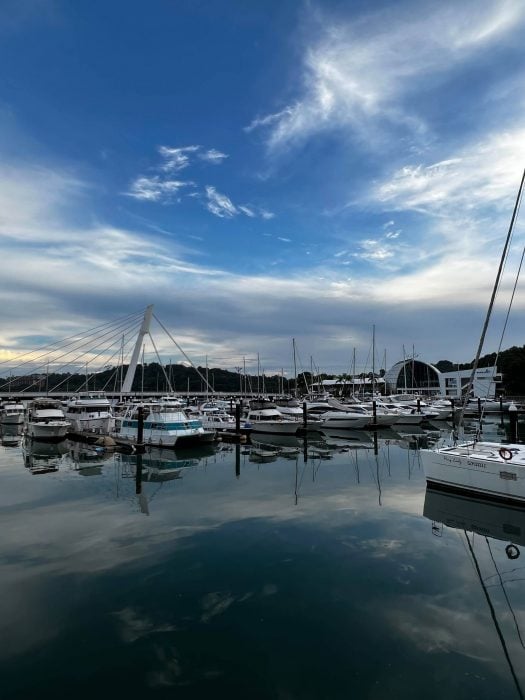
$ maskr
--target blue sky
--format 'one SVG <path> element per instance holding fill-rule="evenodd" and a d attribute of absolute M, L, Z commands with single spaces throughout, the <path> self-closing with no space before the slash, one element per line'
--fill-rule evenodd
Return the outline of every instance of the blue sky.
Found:
<path fill-rule="evenodd" d="M 355 347 L 359 366 L 365 366 L 375 323 L 379 358 L 386 348 L 388 366 L 402 357 L 403 345 L 427 360 L 467 361 L 473 358 L 525 159 L 524 52 L 525 5 L 519 0 L 466 0 L 462 2 L 313 2 L 127 1 L 4 0 L 0 7 L 0 220 L 2 321 L 0 335 L 4 358 L 29 349 L 38 337 L 58 338 L 154 304 L 156 313 L 194 360 L 233 368 L 243 356 L 260 356 L 265 371 L 291 370 L 291 339 L 295 336 L 303 358 L 330 372 L 349 371 Z M 518 297 L 503 347 L 522 343 L 523 304 Z M 497 349 L 502 314 L 499 310 L 486 345 L 487 352 Z M 165 356 L 178 359 L 172 348 L 160 341 Z M 509 258 L 507 288 L 518 251 Z"/>

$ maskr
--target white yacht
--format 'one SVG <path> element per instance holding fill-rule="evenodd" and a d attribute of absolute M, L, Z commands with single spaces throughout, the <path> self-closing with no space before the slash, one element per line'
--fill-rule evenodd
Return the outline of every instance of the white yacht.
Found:
<path fill-rule="evenodd" d="M 58 400 L 45 398 L 39 398 L 29 403 L 25 424 L 25 432 L 28 437 L 41 441 L 53 441 L 57 442 L 64 439 L 70 429 L 70 423 L 66 419 L 61 405 Z"/>
<path fill-rule="evenodd" d="M 0 418 L 2 424 L 16 424 L 14 425 L 22 424 L 24 421 L 25 406 L 19 401 L 7 401 L 1 406 Z"/>
<path fill-rule="evenodd" d="M 70 421 L 72 431 L 77 432 L 90 432 L 108 435 L 114 428 L 114 417 L 111 403 L 104 392 L 91 392 L 84 394 L 80 394 L 70 399 L 66 402 L 65 413 L 66 418 Z"/>
<path fill-rule="evenodd" d="M 129 404 L 122 415 L 115 418 L 115 428 L 113 434 L 117 442 L 127 444 L 135 444 L 138 438 L 139 408 L 143 410 L 143 439 L 145 444 L 163 447 L 184 447 L 206 443 L 214 441 L 216 436 L 215 431 L 205 430 L 200 420 L 189 418 L 183 411 L 160 402 L 144 402 Z"/>
<path fill-rule="evenodd" d="M 282 414 L 285 419 L 294 420 L 301 423 L 301 427 L 305 427 L 304 418 L 304 412 L 303 405 L 298 399 L 292 398 L 294 399 L 278 400 L 275 403 L 278 411 Z M 315 412 L 309 413 L 307 404 L 306 409 L 307 414 L 306 419 L 306 430 L 321 430 L 321 422 L 318 416 Z M 326 411 L 327 409 L 326 404 L 322 404 Z"/>
<path fill-rule="evenodd" d="M 371 419 L 370 415 L 360 412 L 333 410 L 335 411 L 328 411 L 319 415 L 321 431 L 322 430 L 334 428 L 343 429 L 362 429 L 371 423 Z"/>
<path fill-rule="evenodd" d="M 421 450 L 420 454 L 429 486 L 455 491 L 472 491 L 492 498 L 525 502 L 525 445 L 490 442 L 468 442 L 449 447 L 444 447 L 431 450 Z"/>
<path fill-rule="evenodd" d="M 302 426 L 301 422 L 284 418 L 283 414 L 277 409 L 276 405 L 271 402 L 263 401 L 265 402 L 252 402 L 251 406 L 247 409 L 244 418 L 254 432 L 278 434 L 295 435 Z"/>

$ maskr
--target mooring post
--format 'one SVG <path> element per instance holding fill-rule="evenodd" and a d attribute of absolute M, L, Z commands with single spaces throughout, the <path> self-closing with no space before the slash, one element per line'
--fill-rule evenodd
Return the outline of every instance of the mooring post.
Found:
<path fill-rule="evenodd" d="M 479 396 L 477 400 L 478 408 L 478 415 L 481 416 L 482 409 L 481 408 L 481 399 Z"/>
<path fill-rule="evenodd" d="M 305 433 L 307 429 L 307 402 L 305 401 L 304 400 L 302 408 L 303 410 L 303 426 Z"/>
<path fill-rule="evenodd" d="M 235 444 L 235 470 L 236 478 L 239 479 L 240 477 L 240 443 Z"/>
<path fill-rule="evenodd" d="M 135 481 L 136 491 L 136 495 L 141 495 L 142 475 L 142 452 L 139 451 L 136 456 L 136 475 Z"/>
<path fill-rule="evenodd" d="M 137 441 L 136 446 L 137 453 L 144 453 L 144 441 L 143 437 L 144 421 L 144 411 L 142 406 L 139 406 L 138 409 Z"/>
<path fill-rule="evenodd" d="M 375 400 L 372 401 L 373 419 L 373 424 L 376 425 L 377 425 L 377 405 Z"/>
<path fill-rule="evenodd" d="M 240 402 L 237 402 L 235 408 L 236 432 L 237 435 L 241 434 L 240 433 L 240 428 L 241 410 L 241 406 Z"/>

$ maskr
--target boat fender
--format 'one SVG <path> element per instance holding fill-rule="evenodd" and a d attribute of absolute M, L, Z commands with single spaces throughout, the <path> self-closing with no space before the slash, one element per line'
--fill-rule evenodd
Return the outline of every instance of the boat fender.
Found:
<path fill-rule="evenodd" d="M 516 545 L 510 544 L 506 546 L 505 551 L 508 558 L 512 560 L 517 559 L 520 555 L 520 551 L 519 549 Z"/>
<path fill-rule="evenodd" d="M 512 451 L 507 448 L 503 447 L 499 449 L 499 454 L 502 459 L 506 461 L 512 459 L 513 455 Z"/>

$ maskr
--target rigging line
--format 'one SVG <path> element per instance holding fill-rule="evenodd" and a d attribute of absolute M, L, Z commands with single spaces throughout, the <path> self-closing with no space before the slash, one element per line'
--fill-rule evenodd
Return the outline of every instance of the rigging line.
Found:
<path fill-rule="evenodd" d="M 523 700 L 523 694 L 517 677 L 502 633 L 496 616 L 494 607 L 486 589 L 479 566 L 466 530 L 464 532 L 480 583 L 488 605 L 492 619 L 494 624 L 506 659 L 520 699 Z"/>
<path fill-rule="evenodd" d="M 521 645 L 525 650 L 525 645 L 523 641 L 522 637 L 515 614 L 511 604 L 500 573 L 495 561 L 489 541 L 487 537 L 484 538 L 487 544 L 491 558 L 498 576 L 503 593 L 509 609 L 511 613 L 517 633 Z"/>
<path fill-rule="evenodd" d="M 180 346 L 177 342 L 158 318 L 154 313 L 153 316 L 158 323 L 175 345 L 177 348 L 183 355 L 204 382 L 212 393 L 215 393 L 213 388 L 209 384 L 206 379 L 199 370 L 194 364 L 193 362 Z"/>
<path fill-rule="evenodd" d="M 72 377 L 67 376 L 57 384 L 48 391 L 53 392 Z M 105 364 L 109 364 L 113 358 L 119 354 L 121 350 L 120 345 L 113 354 L 106 360 Z M 110 345 L 105 349 L 108 350 L 118 341 L 120 341 L 120 336 Z M 91 372 L 88 378 L 90 378 L 97 372 Z M 74 393 L 78 393 L 82 388 L 77 388 Z M 70 363 L 65 364 L 67 365 L 62 365 L 62 367 L 68 366 Z M 85 381 L 84 383 L 80 386 L 84 386 Z M 119 369 L 117 366 L 116 371 Z M 54 371 L 57 373 L 57 370 Z"/>
<path fill-rule="evenodd" d="M 507 310 L 501 336 L 496 355 L 496 359 L 495 364 L 497 364 L 507 326 L 509 321 L 510 313 L 513 303 L 517 287 L 523 264 L 525 257 L 525 246 L 522 251 L 522 252 L 512 291 L 511 296 Z M 518 213 L 521 203 L 518 207 Z"/>
<path fill-rule="evenodd" d="M 523 570 L 524 566 L 518 566 L 520 567 L 515 567 L 504 572 L 507 574 L 513 573 L 517 571 Z M 498 574 L 494 574 L 489 576 L 485 577 L 485 581 L 489 581 L 491 578 L 495 578 Z M 513 580 L 519 580 L 517 579 L 510 579 Z"/>
<path fill-rule="evenodd" d="M 120 369 L 119 365 L 114 370 L 113 372 L 108 379 L 108 380 L 104 385 L 102 389 L 102 391 L 106 391 L 106 387 L 110 384 L 111 381 L 115 379 L 116 376 Z"/>
<path fill-rule="evenodd" d="M 86 335 L 66 344 L 63 348 L 59 347 L 55 348 L 55 352 L 62 350 L 68 347 L 78 345 L 78 349 L 86 345 L 91 342 L 92 336 L 96 338 L 103 338 L 117 329 L 122 329 L 123 326 L 127 328 L 138 322 L 136 318 L 131 321 L 121 322 L 118 326 L 112 327 L 104 333 L 100 335 L 92 334 Z M 23 362 L 10 368 L 10 372 L 24 366 L 29 364 L 34 365 L 38 360 L 51 354 L 52 351 L 42 354 L 29 360 Z M 58 356 L 59 359 L 75 351 L 74 346 L 71 350 Z"/>
<path fill-rule="evenodd" d="M 107 357 L 104 364 L 108 364 L 122 349 L 122 339 L 127 334 L 131 336 L 126 342 L 127 345 L 134 339 L 140 325 L 140 321 L 135 326 L 127 329 L 125 334 L 121 334 L 119 330 L 113 337 L 113 342 L 107 346 L 90 360 L 90 363 L 92 363 L 105 353 L 111 349 L 115 344 L 119 343 L 119 345 L 113 354 L 108 359 Z M 69 362 L 61 366 L 66 366 L 75 362 L 90 351 L 82 353 L 74 359 L 74 361 Z M 93 370 L 89 375 L 89 377 L 93 376 L 97 370 Z"/>
<path fill-rule="evenodd" d="M 148 333 L 154 349 L 156 355 L 160 365 L 166 381 L 167 385 L 169 389 L 169 393 L 173 393 L 173 389 L 170 382 L 167 374 L 158 352 L 157 348 L 155 344 L 152 336 Z"/>
<path fill-rule="evenodd" d="M 82 353 L 71 360 L 69 360 L 55 369 L 55 373 L 64 368 L 76 364 L 78 360 L 86 355 L 88 351 Z M 39 383 L 40 379 L 38 379 L 30 385 L 22 389 L 22 393 L 23 392 L 27 391 Z M 120 341 L 121 337 L 120 331 L 116 332 L 117 339 L 108 347 L 111 347 L 115 342 Z M 138 323 L 131 330 L 136 333 L 138 327 Z M 62 359 L 74 351 L 71 351 L 62 356 L 61 360 Z M 46 365 L 42 365 L 34 369 L 38 369 Z M 5 384 L 0 387 L 1 390 L 5 385 Z M 102 353 L 99 353 L 98 357 Z M 30 373 L 34 373 L 34 370 Z M 28 376 L 27 374 L 22 376 Z M 82 384 L 80 390 L 84 384 Z M 127 329 L 128 332 L 130 329 Z M 6 383 L 9 384 L 9 382 Z"/>
<path fill-rule="evenodd" d="M 0 361 L 0 366 L 16 360 L 22 358 L 35 352 L 39 352 L 48 348 L 52 348 L 58 345 L 60 348 L 60 343 L 74 338 L 76 339 L 67 344 L 64 347 L 75 343 L 84 338 L 79 336 L 79 332 L 75 334 L 49 344 L 24 353 L 8 360 Z M 101 324 L 85 332 L 88 337 L 95 334 L 94 331 L 102 329 L 115 323 L 124 323 L 139 314 L 135 313 L 122 318 Z M 28 362 L 34 361 L 44 356 L 49 353 L 43 353 L 43 354 L 34 359 L 22 363 L 11 369 L 15 369 L 19 366 L 22 366 Z"/>
<path fill-rule="evenodd" d="M 509 245 L 512 238 L 514 226 L 517 214 L 519 210 L 522 193 L 525 180 L 525 168 L 522 176 L 509 227 L 498 269 L 487 312 L 472 370 L 463 400 L 462 405 L 462 417 L 463 417 L 471 390 L 472 390 L 474 379 L 483 347 L 485 336 L 489 323 L 496 296 L 500 283 L 501 277 L 508 254 Z"/>
<path fill-rule="evenodd" d="M 497 368 L 498 361 L 511 312 L 518 283 L 525 255 L 525 246 L 522 251 L 522 252 L 511 295 L 507 309 L 498 347 L 496 353 L 494 364 Z M 479 433 L 481 433 L 482 420 L 485 414 L 485 404 L 480 413 L 478 427 Z M 519 214 L 521 204 L 521 200 L 520 198 L 516 213 L 516 218 Z M 486 397 L 488 397 L 491 382 L 489 382 L 487 388 Z"/>
<path fill-rule="evenodd" d="M 83 352 L 59 366 L 55 368 L 55 372 L 68 366 L 75 365 L 78 361 L 81 358 L 88 354 L 89 350 Z M 37 370 L 47 365 L 47 363 L 34 367 L 31 371 L 21 376 L 27 376 L 33 374 Z M 54 359 L 56 361 L 64 359 L 74 351 L 74 348 L 66 353 Z M 134 327 L 130 327 L 126 328 L 126 333 L 132 332 L 136 333 L 138 326 L 137 322 Z M 108 340 L 111 340 L 116 337 L 119 341 L 122 334 L 120 329 Z M 22 390 L 22 391 L 26 391 L 35 385 L 39 380 L 35 382 Z M 8 380 L 7 382 L 0 386 L 0 390 L 10 383 Z M 108 347 L 110 348 L 115 343 L 111 343 Z M 95 357 L 98 357 L 103 353 L 101 352 Z"/>

